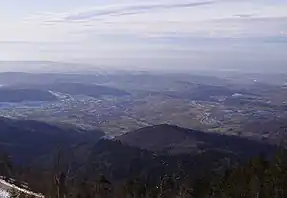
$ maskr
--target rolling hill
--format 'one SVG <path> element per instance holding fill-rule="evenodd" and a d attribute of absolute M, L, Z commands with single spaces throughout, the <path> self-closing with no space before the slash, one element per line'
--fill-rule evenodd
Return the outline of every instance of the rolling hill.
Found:
<path fill-rule="evenodd" d="M 6 86 L 8 88 L 18 90 L 39 90 L 43 92 L 47 92 L 50 93 L 49 91 L 72 95 L 72 96 L 79 95 L 83 95 L 93 97 L 95 98 L 103 96 L 113 96 L 117 97 L 126 96 L 130 94 L 124 90 L 112 87 L 102 85 L 73 82 L 52 82 L 54 83 L 42 84 L 21 84 Z"/>
<path fill-rule="evenodd" d="M 227 153 L 232 153 L 236 155 L 249 157 L 258 155 L 262 153 L 268 153 L 272 152 L 276 150 L 276 146 L 253 140 L 243 138 L 236 136 L 230 136 L 211 133 L 206 133 L 189 129 L 182 128 L 177 126 L 164 124 L 144 128 L 125 134 L 116 138 L 124 144 L 141 148 L 153 151 L 175 153 L 196 153 L 206 151 L 217 151 Z"/>
<path fill-rule="evenodd" d="M 58 98 L 47 90 L 35 89 L 17 89 L 13 88 L 3 87 L 4 88 L 0 88 L 0 102 L 10 102 L 15 103 L 27 101 L 34 101 L 32 102 L 39 101 L 54 101 L 58 99 Z"/>
<path fill-rule="evenodd" d="M 76 128 L 68 126 L 55 126 L 37 121 L 15 120 L 0 118 L 0 151 L 7 151 L 15 163 L 25 166 L 33 165 L 34 170 L 40 170 L 32 176 L 30 171 L 23 175 L 21 171 L 15 172 L 15 177 L 28 182 L 30 187 L 37 192 L 47 193 L 47 188 L 43 184 L 38 182 L 39 178 L 44 178 L 47 182 L 52 177 L 47 172 L 53 174 L 53 167 L 58 145 L 65 149 L 64 158 L 60 167 L 65 172 L 67 167 L 73 178 L 73 185 L 82 185 L 82 181 L 93 183 L 99 176 L 104 175 L 114 184 L 118 184 L 139 179 L 143 180 L 152 185 L 156 185 L 161 182 L 161 178 L 171 175 L 176 175 L 180 178 L 187 179 L 193 182 L 203 176 L 207 176 L 215 172 L 219 174 L 232 165 L 239 163 L 262 153 L 273 154 L 277 149 L 277 147 L 261 142 L 230 136 L 211 134 L 166 124 L 147 127 L 140 129 L 118 137 L 112 140 L 100 139 L 105 134 L 101 131 L 86 131 Z"/>
<path fill-rule="evenodd" d="M 126 91 L 111 87 L 93 84 L 89 84 L 66 82 L 63 82 L 59 83 L 54 83 L 46 86 L 42 86 L 45 88 L 46 87 L 47 89 L 52 91 L 64 93 L 72 95 L 84 95 L 92 97 L 98 97 L 107 95 L 110 96 L 121 96 L 130 95 Z"/>
<path fill-rule="evenodd" d="M 11 155 L 12 159 L 18 162 L 29 162 L 43 156 L 53 154 L 59 146 L 62 148 L 68 148 L 76 145 L 83 142 L 87 142 L 96 143 L 104 134 L 103 132 L 98 130 L 90 131 L 86 131 L 77 128 L 56 126 L 41 122 L 36 121 L 24 120 L 15 120 L 4 118 L 0 118 L 0 149 L 6 152 Z"/>

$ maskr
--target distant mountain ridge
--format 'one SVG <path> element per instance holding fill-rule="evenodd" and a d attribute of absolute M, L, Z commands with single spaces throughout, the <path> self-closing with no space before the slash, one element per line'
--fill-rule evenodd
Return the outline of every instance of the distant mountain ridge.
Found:
<path fill-rule="evenodd" d="M 21 92 L 21 91 L 25 93 L 25 91 L 35 90 L 35 94 L 31 93 L 31 97 L 41 97 L 41 93 L 48 93 L 54 96 L 55 97 L 54 95 L 50 93 L 50 91 L 55 92 L 72 95 L 83 95 L 93 97 L 95 98 L 103 96 L 113 96 L 118 97 L 130 95 L 127 91 L 120 89 L 108 86 L 101 85 L 95 84 L 88 84 L 84 83 L 59 81 L 60 82 L 56 82 L 44 84 L 19 84 L 1 87 L 0 88 L 0 92 L 1 94 L 1 90 L 6 90 L 14 93 L 14 92 L 18 91 Z M 19 100 L 21 99 L 21 96 L 18 96 Z M 1 96 L 0 99 L 1 101 Z"/>
<path fill-rule="evenodd" d="M 124 96 L 129 95 L 129 93 L 123 90 L 118 89 L 116 88 L 105 86 L 93 84 L 73 83 L 62 82 L 60 83 L 54 83 L 50 85 L 44 86 L 50 90 L 63 93 L 74 95 L 84 95 L 92 97 L 98 97 L 107 95 L 110 96 Z"/>

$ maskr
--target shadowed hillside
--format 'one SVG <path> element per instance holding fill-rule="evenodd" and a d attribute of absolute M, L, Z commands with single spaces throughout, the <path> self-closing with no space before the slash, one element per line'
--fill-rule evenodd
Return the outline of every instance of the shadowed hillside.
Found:
<path fill-rule="evenodd" d="M 239 136 L 230 136 L 211 133 L 206 133 L 189 129 L 187 129 L 171 125 L 164 124 L 162 125 L 152 126 L 144 128 L 128 133 L 116 138 L 123 143 L 134 146 L 154 151 L 158 151 L 174 153 L 182 153 L 199 152 L 209 150 L 231 153 L 238 155 L 249 156 L 247 157 L 257 155 L 261 153 L 271 153 L 277 148 L 271 145 L 256 141 L 238 137 Z"/>
<path fill-rule="evenodd" d="M 15 120 L 4 118 L 0 118 L 0 148 L 4 149 L 8 153 L 9 153 L 14 160 L 20 162 L 26 162 L 37 159 L 39 157 L 52 154 L 57 148 L 58 144 L 63 148 L 72 146 L 82 142 L 96 142 L 105 134 L 101 131 L 85 131 L 74 127 L 74 128 L 63 127 L 55 126 L 41 122 L 36 121 L 22 120 Z"/>
<path fill-rule="evenodd" d="M 34 101 L 54 101 L 59 99 L 47 90 L 33 89 L 15 89 L 6 87 L 4 88 L 0 88 L 0 102 L 15 102 Z"/>

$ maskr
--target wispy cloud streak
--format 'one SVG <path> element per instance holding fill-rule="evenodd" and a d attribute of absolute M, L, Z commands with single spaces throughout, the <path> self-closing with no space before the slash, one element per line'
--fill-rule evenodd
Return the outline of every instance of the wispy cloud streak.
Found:
<path fill-rule="evenodd" d="M 126 5 L 122 7 L 109 7 L 105 9 L 98 9 L 81 12 L 73 14 L 69 14 L 71 15 L 65 17 L 64 20 L 69 21 L 87 20 L 90 19 L 102 16 L 114 16 L 123 15 L 134 14 L 151 11 L 155 11 L 162 10 L 180 8 L 185 8 L 201 6 L 208 5 L 215 3 L 215 1 L 206 1 L 202 2 L 185 3 L 167 4 L 153 4 L 133 5 Z"/>

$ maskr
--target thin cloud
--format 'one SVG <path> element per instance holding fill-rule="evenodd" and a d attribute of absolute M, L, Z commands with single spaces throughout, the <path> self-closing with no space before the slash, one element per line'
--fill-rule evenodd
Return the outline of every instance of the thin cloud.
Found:
<path fill-rule="evenodd" d="M 183 3 L 171 4 L 167 4 L 139 5 L 130 5 L 122 7 L 111 8 L 101 9 L 103 10 L 96 9 L 98 10 L 92 10 L 81 12 L 67 16 L 63 19 L 66 21 L 76 21 L 92 19 L 97 17 L 106 16 L 111 16 L 128 15 L 141 13 L 149 11 L 162 10 L 178 8 L 185 8 L 201 6 L 208 5 L 215 3 L 215 1 L 207 1 L 203 2 Z"/>
<path fill-rule="evenodd" d="M 245 18 L 249 18 L 257 16 L 253 14 L 238 14 L 233 16 L 236 16 L 234 17 Z"/>

